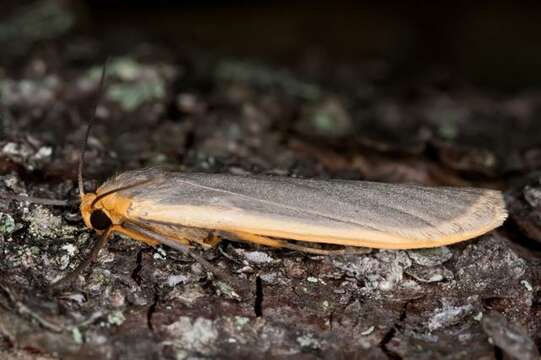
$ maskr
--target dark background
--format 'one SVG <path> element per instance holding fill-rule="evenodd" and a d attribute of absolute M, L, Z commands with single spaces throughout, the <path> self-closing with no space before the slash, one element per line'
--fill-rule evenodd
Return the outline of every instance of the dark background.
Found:
<path fill-rule="evenodd" d="M 478 2 L 460 1 L 427 2 L 415 1 L 296 1 L 152 1 L 93 1 L 73 2 L 87 9 L 83 28 L 93 32 L 110 34 L 120 28 L 168 40 L 172 46 L 213 49 L 224 54 L 243 56 L 256 56 L 271 61 L 287 63 L 318 61 L 321 57 L 336 63 L 354 63 L 383 60 L 390 64 L 394 75 L 401 77 L 426 76 L 427 71 L 446 71 L 475 83 L 506 89 L 538 85 L 541 78 L 541 48 L 538 43 L 541 32 L 541 3 L 534 1 L 482 1 Z"/>

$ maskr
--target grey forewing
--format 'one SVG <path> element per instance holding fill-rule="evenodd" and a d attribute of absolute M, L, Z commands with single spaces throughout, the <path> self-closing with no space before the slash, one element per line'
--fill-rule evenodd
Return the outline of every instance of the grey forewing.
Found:
<path fill-rule="evenodd" d="M 155 180 L 147 185 L 126 190 L 120 193 L 138 200 L 149 200 L 166 205 L 185 205 L 221 208 L 225 211 L 238 211 L 267 216 L 293 218 L 304 223 L 346 224 L 379 230 L 383 227 L 410 228 L 434 227 L 463 215 L 468 208 L 477 202 L 484 190 L 468 188 L 427 187 L 411 185 L 400 185 L 360 181 L 303 179 L 273 176 L 238 176 L 222 174 L 184 173 L 151 173 L 151 169 L 124 173 L 117 177 L 121 182 L 150 176 Z M 457 223 L 457 232 L 462 230 Z"/>
<path fill-rule="evenodd" d="M 158 181 L 163 180 L 167 177 L 169 173 L 159 168 L 145 168 L 139 170 L 129 171 L 118 174 L 112 177 L 102 184 L 98 189 L 97 193 L 103 193 L 135 184 L 143 183 L 147 181 Z M 147 186 L 141 187 L 135 187 L 131 189 L 130 193 L 139 193 L 148 188 Z M 127 193 L 125 190 L 123 193 Z"/>

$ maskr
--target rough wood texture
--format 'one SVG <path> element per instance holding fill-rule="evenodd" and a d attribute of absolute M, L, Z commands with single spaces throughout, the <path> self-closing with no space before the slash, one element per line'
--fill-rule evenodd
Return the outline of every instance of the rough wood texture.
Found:
<path fill-rule="evenodd" d="M 89 39 L 68 29 L 43 45 L 25 48 L 24 57 L 18 51 L 4 52 L 1 85 L 0 191 L 59 199 L 77 199 L 76 172 L 77 151 L 93 101 L 103 55 L 111 54 L 107 91 L 98 110 L 98 121 L 89 142 L 85 172 L 87 190 L 119 171 L 157 165 L 183 170 L 406 182 L 434 185 L 472 185 L 504 190 L 510 216 L 504 227 L 478 238 L 454 246 L 412 251 L 373 251 L 363 254 L 328 257 L 306 255 L 287 250 L 272 250 L 224 241 L 219 248 L 200 252 L 208 261 L 238 278 L 249 290 L 240 299 L 228 285 L 214 279 L 188 257 L 167 248 L 153 248 L 116 236 L 71 288 L 54 292 L 47 287 L 82 260 L 95 237 L 84 228 L 77 207 L 63 208 L 0 200 L 0 355 L 1 359 L 146 359 L 223 358 L 416 358 L 538 358 L 541 332 L 540 284 L 541 188 L 539 135 L 541 131 L 539 93 L 519 93 L 495 97 L 471 86 L 442 86 L 442 78 L 404 84 L 389 77 L 374 79 L 361 68 L 347 68 L 348 77 L 322 70 L 307 82 L 303 66 L 284 72 L 276 67 L 184 50 L 179 53 L 163 44 L 118 43 L 110 39 Z"/>

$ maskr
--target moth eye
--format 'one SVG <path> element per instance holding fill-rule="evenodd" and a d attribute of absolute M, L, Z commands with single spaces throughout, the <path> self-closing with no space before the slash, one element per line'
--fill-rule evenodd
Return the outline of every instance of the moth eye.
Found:
<path fill-rule="evenodd" d="M 98 209 L 99 210 L 94 210 L 91 214 L 90 218 L 90 222 L 93 228 L 97 230 L 104 230 L 108 228 L 112 225 L 112 223 L 110 219 L 103 211 Z"/>

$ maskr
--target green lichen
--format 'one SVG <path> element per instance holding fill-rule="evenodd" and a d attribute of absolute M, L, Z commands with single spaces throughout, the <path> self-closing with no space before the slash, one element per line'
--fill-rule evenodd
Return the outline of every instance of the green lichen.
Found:
<path fill-rule="evenodd" d="M 41 253 L 41 249 L 40 248 L 36 246 L 33 246 L 29 248 L 30 253 L 34 256 L 36 256 L 40 254 Z"/>
<path fill-rule="evenodd" d="M 114 59 L 108 64 L 107 71 L 108 78 L 110 80 L 106 90 L 106 98 L 120 105 L 123 110 L 128 111 L 134 111 L 145 103 L 155 100 L 160 100 L 164 98 L 166 94 L 166 79 L 173 74 L 172 68 L 164 65 L 148 65 L 140 63 L 129 57 L 119 57 Z M 95 82 L 101 77 L 102 67 L 94 67 L 88 73 L 87 78 Z"/>
<path fill-rule="evenodd" d="M 95 287 L 99 288 L 104 287 L 111 283 L 111 277 L 106 274 L 102 272 L 95 272 L 95 274 L 93 274 L 93 282 L 95 283 Z"/>
<path fill-rule="evenodd" d="M 107 74 L 108 78 L 113 80 L 128 81 L 133 81 L 137 79 L 140 75 L 142 71 L 144 66 L 133 59 L 129 57 L 117 57 L 108 62 L 107 67 Z M 86 76 L 87 79 L 94 81 L 98 81 L 100 78 L 103 70 L 103 66 L 95 66 L 90 69 Z"/>
<path fill-rule="evenodd" d="M 36 206 L 29 214 L 25 215 L 25 220 L 30 222 L 29 232 L 33 237 L 41 239 L 46 238 L 73 238 L 74 234 L 78 231 L 77 227 L 68 225 L 63 225 L 61 217 L 55 215 L 47 208 L 40 206 Z"/>
<path fill-rule="evenodd" d="M 0 233 L 4 235 L 5 236 L 9 236 L 12 232 L 16 230 L 16 225 L 15 221 L 11 215 L 3 213 L 0 213 Z"/>
<path fill-rule="evenodd" d="M 149 82 L 147 83 L 125 84 L 117 84 L 111 85 L 107 91 L 107 97 L 111 100 L 117 102 L 125 111 L 132 111 L 136 109 L 144 103 L 151 100 L 163 98 L 165 94 L 165 85 L 161 82 Z"/>
<path fill-rule="evenodd" d="M 331 114 L 330 114 L 326 112 L 316 112 L 313 117 L 313 122 L 316 128 L 322 132 L 324 132 L 324 133 L 333 131 L 335 127 L 334 124 L 334 120 Z"/>
<path fill-rule="evenodd" d="M 240 295 L 228 284 L 226 282 L 220 281 L 219 280 L 214 282 L 219 292 L 223 294 L 226 298 L 232 299 L 239 300 L 241 299 Z"/>
<path fill-rule="evenodd" d="M 113 60 L 108 68 L 108 72 L 110 75 L 118 77 L 121 81 L 132 81 L 137 79 L 143 68 L 143 66 L 133 59 L 128 57 L 120 57 Z M 97 69 L 97 73 L 100 74 L 101 73 L 101 69 Z"/>
<path fill-rule="evenodd" d="M 310 110 L 310 118 L 311 124 L 317 134 L 330 137 L 338 137 L 346 135 L 352 130 L 352 119 L 342 103 L 337 99 L 330 98 L 325 101 L 317 105 Z"/>
<path fill-rule="evenodd" d="M 235 316 L 234 319 L 235 328 L 239 331 L 241 331 L 250 321 L 250 319 L 246 317 L 240 316 Z"/>
<path fill-rule="evenodd" d="M 83 335 L 79 329 L 80 328 L 74 327 L 71 331 L 72 337 L 75 343 L 80 344 L 82 344 L 84 339 L 83 340 Z"/>
<path fill-rule="evenodd" d="M 19 79 L 15 80 L 6 78 L 0 80 L 0 97 L 3 105 L 8 106 L 45 106 L 51 104 L 55 99 L 55 95 L 60 85 L 60 81 L 58 77 L 54 75 L 48 75 L 43 77 L 35 79 Z"/>
<path fill-rule="evenodd" d="M 225 81 L 231 81 L 247 83 L 251 85 L 263 88 L 275 87 L 280 89 L 291 95 L 307 100 L 316 101 L 321 95 L 321 91 L 317 85 L 299 80 L 295 78 L 286 71 L 246 61 L 232 60 L 226 60 L 219 63 L 215 70 L 215 77 L 220 80 Z"/>
<path fill-rule="evenodd" d="M 108 323 L 111 325 L 118 326 L 122 324 L 126 319 L 124 315 L 121 311 L 114 311 L 107 316 Z"/>
<path fill-rule="evenodd" d="M 456 138 L 457 137 L 459 132 L 458 127 L 455 121 L 454 121 L 450 119 L 448 121 L 444 121 L 443 123 L 439 125 L 438 129 L 438 135 L 443 138 L 448 140 L 452 140 Z"/>
<path fill-rule="evenodd" d="M 181 316 L 177 321 L 164 327 L 171 340 L 163 342 L 162 345 L 170 345 L 175 351 L 176 359 L 196 358 L 190 357 L 190 353 L 194 353 L 198 354 L 198 358 L 205 358 L 214 353 L 215 343 L 218 340 L 219 334 L 214 322 L 209 319 L 199 317 L 194 320 L 185 316 Z"/>
<path fill-rule="evenodd" d="M 321 347 L 320 341 L 316 339 L 312 334 L 309 333 L 304 335 L 300 336 L 296 339 L 298 344 L 303 348 L 318 349 Z"/>
<path fill-rule="evenodd" d="M 52 148 L 48 146 L 43 146 L 37 150 L 27 143 L 21 142 L 7 142 L 0 150 L 1 154 L 15 163 L 19 164 L 30 170 L 34 170 L 40 168 L 50 160 L 52 153 Z"/>

